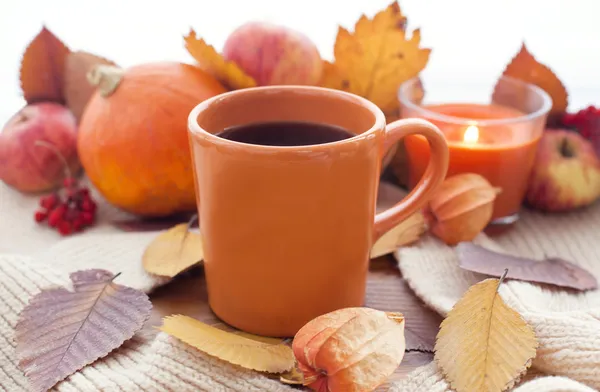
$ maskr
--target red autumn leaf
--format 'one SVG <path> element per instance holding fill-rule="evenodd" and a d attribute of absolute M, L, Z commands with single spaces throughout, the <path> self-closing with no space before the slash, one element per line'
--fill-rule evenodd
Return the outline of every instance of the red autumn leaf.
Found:
<path fill-rule="evenodd" d="M 554 72 L 547 66 L 539 62 L 531 53 L 523 43 L 520 50 L 506 67 L 502 75 L 511 77 L 537 86 L 547 92 L 552 99 L 553 103 L 551 110 L 551 114 L 565 113 L 568 105 L 568 93 L 562 82 Z M 509 82 L 499 82 L 496 86 L 494 92 L 494 102 L 507 103 L 513 101 L 521 103 L 515 107 L 526 107 L 526 103 L 530 98 L 530 92 Z"/>
<path fill-rule="evenodd" d="M 587 271 L 576 265 L 559 258 L 549 258 L 545 260 L 536 260 L 508 255 L 492 251 L 469 242 L 463 242 L 456 247 L 458 254 L 460 267 L 466 270 L 491 276 L 500 277 L 508 269 L 507 279 L 513 279 L 532 282 L 552 284 L 558 286 L 582 290 L 596 289 L 598 287 L 596 278 Z"/>
<path fill-rule="evenodd" d="M 64 75 L 66 58 L 70 51 L 61 40 L 60 40 L 49 30 L 44 26 L 30 43 L 24 53 L 21 64 L 20 75 L 21 86 L 25 100 L 29 103 L 43 101 L 52 101 L 64 103 L 63 86 Z"/>
<path fill-rule="evenodd" d="M 108 271 L 95 269 L 75 272 L 70 275 L 74 291 L 61 287 L 44 290 L 31 299 L 29 303 L 22 311 L 16 327 L 16 352 L 20 367 L 29 379 L 33 391 L 46 391 L 62 380 L 87 365 L 107 355 L 139 331 L 149 317 L 152 306 L 146 294 L 138 290 L 119 285 L 112 281 L 117 277 Z"/>

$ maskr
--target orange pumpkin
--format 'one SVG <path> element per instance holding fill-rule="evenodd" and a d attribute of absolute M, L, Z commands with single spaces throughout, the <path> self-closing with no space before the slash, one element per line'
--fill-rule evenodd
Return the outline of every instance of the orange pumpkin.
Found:
<path fill-rule="evenodd" d="M 82 164 L 91 182 L 110 203 L 124 210 L 141 216 L 156 217 L 195 210 L 196 204 L 193 173 L 187 135 L 187 118 L 194 106 L 206 99 L 225 91 L 224 87 L 213 77 L 196 67 L 179 63 L 166 62 L 141 65 L 124 70 L 110 66 L 98 66 L 88 76 L 90 81 L 99 87 L 86 106 L 79 126 L 78 150 Z"/>

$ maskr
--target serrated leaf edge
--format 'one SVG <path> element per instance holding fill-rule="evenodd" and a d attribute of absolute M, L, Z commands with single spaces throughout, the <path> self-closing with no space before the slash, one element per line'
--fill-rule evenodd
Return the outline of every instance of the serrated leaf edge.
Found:
<path fill-rule="evenodd" d="M 539 347 L 539 342 L 534 330 L 526 321 L 521 314 L 504 302 L 499 292 L 501 286 L 508 272 L 506 269 L 501 278 L 489 278 L 472 285 L 463 295 L 461 299 L 467 295 L 470 291 L 474 290 L 476 286 L 491 280 L 494 280 L 498 282 L 495 293 L 494 302 L 499 296 L 501 301 L 503 301 L 505 305 L 516 313 L 521 320 L 530 330 L 536 339 L 535 340 L 535 348 L 536 354 L 525 363 L 514 378 L 501 389 L 505 391 L 513 387 L 520 381 L 532 364 L 537 354 L 537 350 Z M 440 362 L 438 356 L 434 354 L 434 362 L 452 389 L 456 391 L 456 386 L 455 381 L 451 380 L 448 374 Z M 442 325 L 446 319 L 445 318 L 440 326 L 440 332 L 442 328 Z M 436 336 L 436 345 L 438 340 Z M 491 308 L 493 309 L 493 303 Z"/>
<path fill-rule="evenodd" d="M 104 352 L 95 359 L 88 361 L 80 367 L 64 377 L 56 381 L 48 390 L 52 389 L 56 385 L 65 380 L 77 372 L 91 364 L 106 357 L 106 356 L 122 347 L 124 343 L 131 339 L 143 326 L 147 322 L 150 317 L 152 308 L 152 304 L 149 298 L 146 296 L 149 306 L 142 323 L 142 327 L 136 331 L 134 331 L 130 334 L 126 334 L 122 342 L 119 346 Z M 56 290 L 66 290 L 70 292 L 76 292 L 72 287 L 69 289 L 65 287 L 55 285 L 51 285 L 52 289 L 44 289 L 32 297 L 30 299 L 25 307 L 21 311 L 17 322 L 15 326 L 15 332 L 22 324 L 24 311 L 35 298 L 46 292 Z M 70 344 L 74 341 L 81 328 L 85 323 L 94 308 L 97 301 L 101 296 L 108 285 L 112 284 L 113 282 L 121 273 L 119 273 L 114 275 L 107 281 L 105 286 L 102 290 L 94 304 L 90 307 L 90 311 L 78 331 L 74 334 Z M 115 284 L 118 287 L 127 291 L 137 291 L 143 293 L 139 290 L 126 286 Z M 18 366 L 28 378 L 31 373 L 22 369 L 22 359 L 17 358 L 18 360 Z M 29 381 L 32 387 L 38 386 Z M 103 271 L 111 273 L 110 271 L 98 269 L 99 271 Z M 70 274 L 71 276 L 80 271 L 77 271 Z M 69 348 L 65 349 L 66 354 Z M 73 285 L 74 281 L 71 281 L 71 285 Z"/>

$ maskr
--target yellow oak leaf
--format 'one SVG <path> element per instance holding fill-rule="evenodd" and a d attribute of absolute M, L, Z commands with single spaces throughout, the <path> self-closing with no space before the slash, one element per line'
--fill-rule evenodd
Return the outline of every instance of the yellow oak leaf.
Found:
<path fill-rule="evenodd" d="M 288 371 L 294 367 L 295 359 L 291 348 L 282 341 L 275 343 L 263 341 L 258 337 L 250 339 L 249 334 L 231 333 L 183 315 L 172 315 L 164 318 L 160 330 L 210 355 L 239 366 L 258 371 L 273 373 L 282 373 Z"/>
<path fill-rule="evenodd" d="M 521 80 L 538 86 L 549 94 L 553 101 L 551 113 L 564 113 L 568 106 L 568 93 L 562 82 L 549 67 L 539 62 L 528 50 L 524 43 L 520 50 L 507 66 L 502 75 Z M 505 88 L 510 88 L 508 83 L 502 84 L 498 83 L 496 87 L 494 95 L 501 93 L 500 89 Z M 518 95 L 523 95 L 523 97 L 516 97 L 524 100 L 528 98 L 527 91 L 520 92 L 513 92 Z M 514 100 L 515 96 L 510 98 Z"/>
<path fill-rule="evenodd" d="M 499 279 L 487 279 L 471 287 L 455 305 L 441 324 L 435 347 L 435 359 L 452 388 L 458 392 L 500 392 L 512 387 L 531 364 L 538 346 L 534 331 L 522 318 L 519 313 L 507 306 L 498 293 L 498 289 L 504 278 Z"/>
<path fill-rule="evenodd" d="M 202 38 L 198 38 L 195 31 L 191 30 L 189 34 L 184 38 L 186 48 L 190 54 L 197 62 L 199 67 L 213 76 L 223 84 L 232 89 L 240 89 L 254 87 L 257 85 L 256 81 L 242 70 L 238 65 L 231 61 L 227 61 L 215 50 L 213 46 L 207 44 Z"/>
<path fill-rule="evenodd" d="M 145 270 L 152 274 L 169 277 L 173 277 L 193 266 L 199 263 L 203 258 L 203 245 L 201 236 L 197 233 L 189 231 L 189 224 L 182 223 L 158 235 L 147 247 L 142 257 L 142 263 Z"/>
<path fill-rule="evenodd" d="M 332 67 L 326 67 L 325 74 L 321 84 L 328 87 L 342 84 L 343 89 L 368 99 L 373 102 L 385 112 L 393 112 L 398 108 L 397 91 L 402 83 L 417 76 L 427 64 L 431 50 L 420 47 L 420 30 L 415 30 L 409 39 L 405 31 L 406 19 L 401 13 L 398 4 L 394 2 L 384 10 L 379 12 L 371 20 L 364 15 L 356 22 L 353 34 L 345 28 L 339 27 L 334 49 L 335 60 Z"/>

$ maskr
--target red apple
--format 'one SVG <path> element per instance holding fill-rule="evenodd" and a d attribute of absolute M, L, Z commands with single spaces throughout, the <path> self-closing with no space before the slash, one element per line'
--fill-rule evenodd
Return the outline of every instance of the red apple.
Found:
<path fill-rule="evenodd" d="M 322 61 L 318 49 L 308 37 L 301 33 L 286 27 L 264 22 L 249 22 L 234 30 L 226 40 L 222 53 L 225 59 L 234 62 L 256 81 L 259 86 L 272 85 L 316 85 L 320 80 L 322 73 Z"/>
<path fill-rule="evenodd" d="M 6 124 L 0 134 L 0 179 L 10 186 L 22 192 L 37 193 L 55 188 L 65 176 L 65 160 L 72 173 L 79 171 L 80 166 L 76 149 L 77 129 L 75 117 L 66 107 L 55 103 L 43 102 L 26 106 L 13 116 Z"/>
<path fill-rule="evenodd" d="M 589 205 L 600 197 L 600 160 L 596 155 L 590 142 L 577 133 L 562 129 L 547 129 L 541 138 L 526 198 L 529 205 L 540 210 L 551 211 L 566 211 Z"/>

